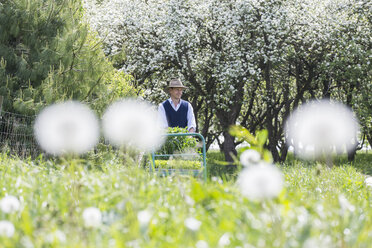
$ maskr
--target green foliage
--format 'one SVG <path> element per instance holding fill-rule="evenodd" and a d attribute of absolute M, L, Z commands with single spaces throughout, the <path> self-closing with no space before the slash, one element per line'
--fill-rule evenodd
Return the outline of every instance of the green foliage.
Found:
<path fill-rule="evenodd" d="M 188 176 L 157 177 L 141 169 L 123 166 L 112 158 L 100 161 L 100 166 L 89 160 L 62 161 L 58 162 L 41 158 L 34 160 L 19 160 L 0 153 L 0 200 L 6 195 L 12 195 L 21 200 L 21 208 L 15 213 L 6 213 L 0 210 L 0 219 L 13 222 L 16 232 L 11 238 L 0 236 L 1 247 L 23 247 L 27 241 L 28 246 L 39 247 L 129 247 L 197 247 L 204 241 L 211 247 L 220 247 L 223 240 L 229 244 L 225 247 L 243 247 L 248 244 L 253 247 L 355 247 L 368 248 L 372 242 L 372 228 L 371 189 L 363 182 L 365 177 L 352 166 L 344 165 L 331 169 L 321 166 L 305 166 L 299 162 L 294 165 L 281 167 L 285 176 L 286 188 L 278 198 L 262 203 L 252 202 L 242 196 L 233 181 L 212 180 L 205 183 Z M 84 226 L 83 211 L 89 207 L 97 207 L 102 213 L 102 224 L 98 228 Z M 188 217 L 200 221 L 200 226 L 195 232 L 186 226 Z M 149 214 L 149 222 L 141 222 L 139 217 L 143 210 Z"/>
<path fill-rule="evenodd" d="M 156 153 L 159 154 L 167 154 L 182 153 L 184 152 L 189 153 L 196 152 L 196 150 L 198 142 L 196 138 L 191 136 L 169 136 L 171 137 L 167 137 L 167 139 L 165 143 L 161 149 Z M 169 134 L 182 133 L 188 133 L 187 128 L 183 128 L 176 127 L 172 128 L 168 128 L 168 132 Z"/>
<path fill-rule="evenodd" d="M 155 163 L 155 168 L 172 169 L 202 169 L 202 162 L 199 160 L 186 160 L 176 159 L 173 159 L 169 160 L 156 160 Z"/>
<path fill-rule="evenodd" d="M 255 136 L 250 133 L 247 129 L 241 126 L 233 125 L 235 126 L 231 126 L 229 131 L 231 135 L 236 137 L 239 141 L 243 141 L 247 142 L 249 146 L 244 147 L 239 150 L 240 153 L 244 151 L 244 150 L 251 149 L 255 150 L 260 153 L 262 159 L 270 163 L 274 160 L 273 159 L 271 153 L 268 149 L 264 148 L 267 142 L 268 136 L 268 131 L 266 130 L 257 130 Z"/>
<path fill-rule="evenodd" d="M 44 0 L 27 1 L 19 0 L 12 1 L 6 0 L 0 7 L 0 93 L 5 96 L 4 109 L 8 111 L 16 111 L 27 114 L 33 114 L 46 104 L 69 99 L 79 100 L 91 104 L 99 113 L 114 98 L 126 96 L 134 94 L 125 75 L 116 71 L 103 53 L 101 41 L 97 39 L 89 27 L 82 19 L 81 1 L 69 0 L 64 1 Z"/>
<path fill-rule="evenodd" d="M 207 169 L 208 177 L 211 178 L 217 178 L 230 179 L 236 177 L 237 169 L 236 167 L 226 165 L 225 157 L 223 153 L 219 151 L 208 151 L 206 155 L 207 155 Z"/>

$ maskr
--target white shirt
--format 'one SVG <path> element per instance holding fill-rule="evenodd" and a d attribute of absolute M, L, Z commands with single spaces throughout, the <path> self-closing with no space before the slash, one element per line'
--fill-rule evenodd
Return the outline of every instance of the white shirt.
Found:
<path fill-rule="evenodd" d="M 188 102 L 188 106 L 187 117 L 188 122 L 187 124 L 188 132 L 192 127 L 196 132 L 196 123 L 192 105 Z M 168 123 L 165 110 L 163 104 L 161 103 L 158 108 L 158 111 L 160 119 L 161 125 L 165 128 L 169 127 L 168 126 Z M 178 111 L 179 107 L 180 107 L 182 102 L 184 102 L 184 100 L 180 99 L 179 105 L 175 106 L 171 98 L 168 99 L 168 100 L 175 111 Z"/>

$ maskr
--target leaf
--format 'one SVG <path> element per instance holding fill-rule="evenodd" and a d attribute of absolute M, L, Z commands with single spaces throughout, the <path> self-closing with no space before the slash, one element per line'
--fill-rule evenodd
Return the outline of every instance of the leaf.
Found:
<path fill-rule="evenodd" d="M 257 143 L 256 138 L 245 128 L 240 126 L 234 125 L 230 127 L 229 132 L 231 135 L 237 137 L 237 138 L 245 141 L 252 145 L 256 145 Z"/>
<path fill-rule="evenodd" d="M 191 197 L 197 202 L 199 202 L 203 200 L 206 196 L 206 195 L 202 186 L 199 182 L 195 181 L 192 185 L 191 193 Z"/>
<path fill-rule="evenodd" d="M 268 137 L 268 131 L 265 129 L 261 130 L 260 130 L 256 132 L 256 137 L 257 143 L 259 146 L 263 146 L 266 142 Z"/>
<path fill-rule="evenodd" d="M 271 163 L 273 162 L 273 160 L 271 152 L 265 149 L 266 150 L 263 150 L 262 156 L 264 161 Z"/>

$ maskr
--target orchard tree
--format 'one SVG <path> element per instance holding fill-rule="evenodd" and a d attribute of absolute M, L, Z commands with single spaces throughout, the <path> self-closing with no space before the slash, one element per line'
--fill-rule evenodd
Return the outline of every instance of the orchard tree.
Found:
<path fill-rule="evenodd" d="M 190 90 L 184 95 L 193 105 L 201 133 L 206 137 L 209 144 L 223 135 L 223 142 L 219 142 L 227 161 L 232 161 L 231 154 L 236 154 L 235 147 L 237 143 L 228 132 L 230 125 L 238 123 L 246 127 L 252 132 L 265 127 L 269 132 L 268 147 L 276 161 L 285 160 L 288 148 L 283 135 L 283 125 L 286 118 L 294 108 L 312 98 L 332 97 L 344 101 L 347 88 L 359 80 L 368 81 L 367 74 L 354 73 L 349 80 L 340 80 L 345 74 L 342 68 L 349 64 L 352 72 L 359 65 L 352 62 L 353 55 L 345 56 L 354 50 L 344 50 L 352 43 L 355 36 L 361 35 L 359 24 L 354 21 L 364 14 L 360 11 L 353 11 L 358 4 L 347 0 L 328 1 L 318 0 L 270 0 L 266 1 L 216 0 L 146 0 L 109 0 L 98 3 L 86 0 L 85 5 L 88 17 L 92 26 L 105 40 L 105 53 L 124 71 L 131 74 L 145 91 L 149 99 L 159 102 L 167 97 L 162 88 L 171 77 L 178 76 L 189 83 Z M 358 60 L 368 60 L 368 52 L 358 54 Z M 355 99 L 364 99 L 369 96 L 366 90 L 362 96 L 357 91 Z M 357 45 L 359 51 L 369 47 Z M 370 44 L 366 39 L 362 38 L 363 42 Z M 355 32 L 348 32 L 354 27 Z M 363 83 L 364 90 L 368 85 Z M 369 67 L 365 66 L 364 73 Z"/>
<path fill-rule="evenodd" d="M 292 109 L 312 98 L 332 98 L 344 103 L 358 112 L 364 104 L 360 101 L 356 106 L 355 101 L 364 94 L 360 87 L 371 82 L 371 67 L 368 62 L 370 55 L 370 28 L 366 19 L 360 12 L 355 11 L 362 2 L 356 2 L 344 0 L 332 1 L 299 1 L 293 0 L 288 6 L 288 16 L 292 18 L 293 28 L 293 33 L 289 40 L 290 44 L 288 59 L 289 75 L 295 84 L 290 92 L 293 100 Z M 356 137 L 353 142 L 357 146 Z"/>
<path fill-rule="evenodd" d="M 344 36 L 339 45 L 337 57 L 332 65 L 336 66 L 335 73 L 335 77 L 342 92 L 338 95 L 343 95 L 345 103 L 354 109 L 360 122 L 362 143 L 356 148 L 361 150 L 363 143 L 365 137 L 368 141 L 369 145 L 372 145 L 372 101 L 369 99 L 372 99 L 372 64 L 371 60 L 372 56 L 372 18 L 371 14 L 372 8 L 372 2 L 365 0 L 347 4 L 348 13 L 347 11 L 348 22 L 342 24 Z M 349 154 L 349 160 L 352 160 L 355 155 L 355 151 Z"/>
<path fill-rule="evenodd" d="M 183 1 L 179 0 L 163 1 L 106 1 L 99 6 L 87 5 L 94 27 L 108 37 L 108 50 L 116 52 L 122 46 L 122 69 L 130 73 L 153 94 L 160 91 L 166 81 L 173 76 L 179 76 L 188 82 L 191 88 L 187 96 L 192 103 L 198 118 L 204 120 L 202 134 L 206 136 L 211 132 L 210 124 L 215 117 L 219 127 L 213 126 L 223 134 L 224 140 L 222 146 L 227 161 L 232 161 L 231 153 L 236 155 L 234 138 L 228 132 L 229 127 L 237 122 L 241 114 L 241 109 L 251 99 L 256 96 L 256 91 L 264 79 L 262 75 L 262 68 L 268 63 L 279 63 L 282 52 L 276 50 L 281 47 L 281 38 L 277 41 L 278 36 L 285 35 L 286 29 L 282 8 L 280 1 L 268 1 L 264 4 L 257 1 L 218 1 L 214 0 L 204 1 Z M 244 114 L 251 117 L 252 108 L 247 107 Z M 102 19 L 100 13 L 107 13 Z"/>

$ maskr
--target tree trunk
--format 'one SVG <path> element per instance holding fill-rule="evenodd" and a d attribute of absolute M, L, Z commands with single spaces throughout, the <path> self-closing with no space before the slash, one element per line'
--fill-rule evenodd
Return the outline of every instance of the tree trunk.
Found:
<path fill-rule="evenodd" d="M 224 131 L 223 134 L 224 138 L 223 147 L 223 154 L 224 152 L 226 162 L 228 162 L 232 164 L 234 162 L 233 158 L 232 154 L 233 155 L 237 156 L 237 152 L 235 148 L 234 137 L 230 135 L 228 131 Z"/>
<path fill-rule="evenodd" d="M 280 150 L 280 156 L 279 160 L 280 162 L 284 162 L 286 159 L 288 152 L 288 146 L 285 144 L 283 144 Z"/>
<path fill-rule="evenodd" d="M 366 136 L 370 147 L 372 148 L 372 135 L 367 134 Z"/>
<path fill-rule="evenodd" d="M 265 119 L 266 128 L 268 131 L 268 148 L 270 151 L 273 157 L 274 161 L 275 162 L 279 161 L 279 154 L 276 148 L 277 144 L 278 141 L 276 137 L 273 122 L 274 117 L 275 119 L 274 112 L 274 107 L 275 109 L 274 102 L 275 102 L 273 84 L 272 86 L 271 77 L 271 66 L 270 62 L 265 63 L 261 61 L 261 67 L 263 70 L 263 74 L 265 81 L 266 85 L 266 89 L 267 99 L 266 98 L 267 109 Z"/>
<path fill-rule="evenodd" d="M 272 128 L 268 127 L 268 138 L 269 142 L 268 144 L 268 148 L 270 151 L 273 157 L 274 162 L 276 162 L 280 161 L 280 158 L 279 153 L 276 147 L 277 145 L 278 140 L 276 138 Z"/>
<path fill-rule="evenodd" d="M 350 162 L 354 161 L 356 153 L 356 146 L 355 148 L 349 151 L 348 152 L 348 161 Z"/>

